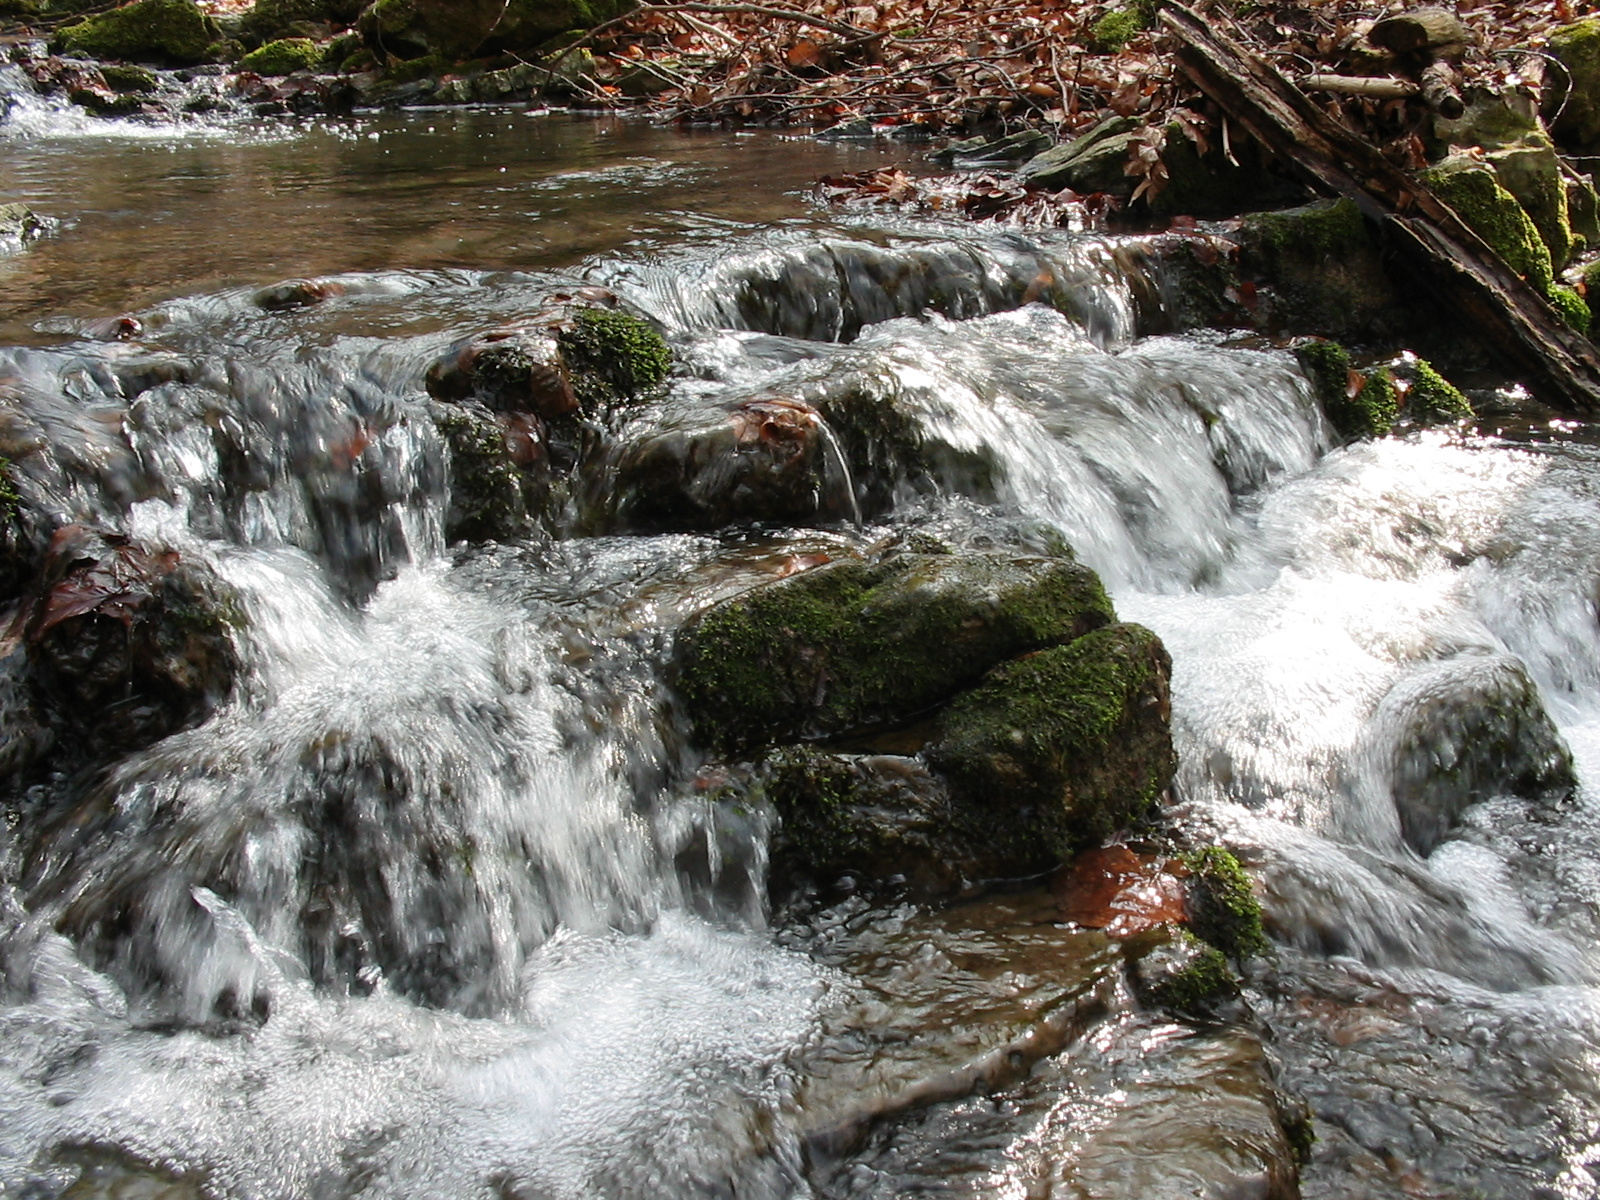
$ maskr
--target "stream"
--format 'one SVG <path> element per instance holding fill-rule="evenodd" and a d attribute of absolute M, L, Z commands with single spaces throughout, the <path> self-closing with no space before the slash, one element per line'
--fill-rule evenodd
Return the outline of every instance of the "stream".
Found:
<path fill-rule="evenodd" d="M 1600 1184 L 1600 441 L 1581 425 L 1527 421 L 1338 445 L 1292 355 L 1255 338 L 1163 333 L 1133 239 L 821 210 L 805 194 L 817 177 L 914 159 L 907 145 L 661 129 L 618 119 L 486 107 L 263 123 L 225 116 L 151 125 L 74 116 L 0 69 L 2 195 L 50 218 L 50 236 L 0 257 L 0 444 L 28 507 L 178 555 L 227 587 L 232 684 L 203 722 L 170 730 L 121 712 L 143 743 L 105 759 L 96 729 L 68 740 L 40 714 L 13 637 L 0 664 L 0 1188 L 21 1200 L 688 1197 L 1590 1197 Z M 766 579 L 913 536 L 976 549 L 1068 543 L 1103 578 L 1121 617 L 1155 629 L 1172 654 L 1176 825 L 1236 851 L 1260 887 L 1275 956 L 1248 978 L 1238 1023 L 1183 1025 L 1134 1001 L 1105 936 L 1063 924 L 1042 887 L 937 905 L 833 895 L 774 914 L 766 901 L 768 814 L 721 811 L 692 786 L 704 760 L 664 674 L 676 629 L 693 611 Z M 450 543 L 452 454 L 430 417 L 423 375 L 450 345 L 583 287 L 607 289 L 663 330 L 677 360 L 669 386 L 610 425 L 604 465 L 547 529 L 498 544 Z M 664 434 L 705 428 L 752 399 L 868 395 L 915 423 L 923 466 L 867 480 L 829 458 L 803 511 L 755 524 L 720 512 L 667 529 L 643 517 L 636 466 Z M 987 1089 L 941 1083 L 1042 1030 L 1060 1044 Z M 1279 1116 L 1303 1100 L 1318 1137 L 1296 1191 Z M 260 290 L 297 277 L 334 284 L 316 305 L 264 308 Z"/>

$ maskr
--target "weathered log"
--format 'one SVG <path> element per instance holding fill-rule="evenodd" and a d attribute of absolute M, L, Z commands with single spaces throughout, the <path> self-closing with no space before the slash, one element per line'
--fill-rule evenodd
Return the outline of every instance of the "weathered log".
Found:
<path fill-rule="evenodd" d="M 1273 67 L 1175 0 L 1166 0 L 1160 18 L 1176 39 L 1178 62 L 1196 85 L 1273 154 L 1318 190 L 1348 197 L 1389 236 L 1393 246 L 1483 340 L 1519 372 L 1545 401 L 1557 407 L 1586 414 L 1600 413 L 1600 354 L 1589 340 L 1568 327 L 1548 301 L 1522 279 L 1450 208 L 1419 180 L 1390 163 L 1377 149 L 1338 123 Z"/>
<path fill-rule="evenodd" d="M 1452 120 L 1461 117 L 1465 110 L 1465 103 L 1459 91 L 1459 77 L 1456 71 L 1445 62 L 1436 62 L 1425 69 L 1421 76 L 1421 93 L 1431 109 Z"/>
<path fill-rule="evenodd" d="M 1313 74 L 1304 77 L 1299 84 L 1305 91 L 1318 91 L 1383 99 L 1410 97 L 1419 93 L 1419 86 L 1411 81 L 1385 77 L 1350 76 L 1330 74 Z"/>
<path fill-rule="evenodd" d="M 1454 12 L 1439 8 L 1423 8 L 1378 20 L 1369 31 L 1368 38 L 1372 45 L 1399 54 L 1408 54 L 1425 50 L 1437 52 L 1446 47 L 1464 47 L 1472 36 Z"/>

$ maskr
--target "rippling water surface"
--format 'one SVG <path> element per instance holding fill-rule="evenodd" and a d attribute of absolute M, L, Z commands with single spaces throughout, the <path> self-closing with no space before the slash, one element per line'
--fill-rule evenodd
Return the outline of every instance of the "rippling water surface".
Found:
<path fill-rule="evenodd" d="M 305 125 L 106 130 L 20 98 L 0 130 L 6 192 L 60 223 L 49 239 L 0 261 L 0 446 L 31 509 L 133 536 L 209 567 L 237 597 L 238 680 L 210 718 L 91 771 L 62 746 L 48 772 L 16 655 L 0 665 L 11 788 L 0 870 L 0 1182 L 15 1196 L 754 1196 L 948 1194 L 1126 1197 L 1268 1194 L 1259 1164 L 1275 1154 L 1267 1079 L 1310 1101 L 1319 1138 L 1306 1196 L 1589 1196 L 1597 1134 L 1600 710 L 1600 462 L 1580 439 L 1521 441 L 1433 432 L 1338 448 L 1290 354 L 1207 336 L 1149 336 L 1148 288 L 1114 244 L 1090 236 L 828 217 L 796 193 L 820 174 L 908 158 L 905 148 L 699 133 L 517 110 L 415 112 Z M 1061 534 L 1173 653 L 1178 822 L 1238 850 L 1261 882 L 1278 961 L 1247 993 L 1258 1032 L 1184 1028 L 1139 1012 L 1119 987 L 1104 938 L 1059 926 L 1048 901 L 1028 892 L 935 911 L 851 900 L 773 931 L 763 910 L 765 818 L 715 811 L 687 785 L 701 763 L 661 672 L 677 622 L 708 601 L 828 555 L 872 548 L 913 529 L 969 546 Z M 451 459 L 429 416 L 421 374 L 446 346 L 580 284 L 602 284 L 664 328 L 680 363 L 667 391 L 610 424 L 600 471 L 539 536 L 505 547 L 447 545 Z M 915 429 L 918 457 L 869 476 L 830 459 L 799 527 L 637 529 L 626 465 L 660 431 L 714 428 L 740 403 L 772 394 L 828 404 L 866 395 Z M 929 1082 L 1048 1034 L 1054 1048 L 983 1095 L 934 1096 Z M 296 275 L 336 281 L 337 295 L 311 308 L 264 311 L 257 290 Z M 1528 761 L 1519 772 L 1471 765 L 1496 737 Z M 1578 787 L 1547 783 L 1571 755 Z"/>

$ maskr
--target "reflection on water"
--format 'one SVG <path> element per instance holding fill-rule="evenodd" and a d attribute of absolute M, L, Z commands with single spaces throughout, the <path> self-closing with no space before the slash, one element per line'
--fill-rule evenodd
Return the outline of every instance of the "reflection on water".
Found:
<path fill-rule="evenodd" d="M 0 342 L 36 341 L 33 324 L 46 316 L 94 317 L 141 309 L 173 297 L 231 286 L 263 286 L 288 277 L 397 267 L 505 269 L 566 266 L 601 252 L 715 234 L 740 225 L 811 220 L 801 192 L 823 174 L 878 166 L 907 157 L 903 147 L 875 143 L 832 145 L 765 132 L 738 136 L 657 128 L 638 121 L 568 114 L 530 115 L 519 108 L 403 112 L 312 123 L 297 138 L 261 137 L 242 125 L 234 139 L 113 139 L 0 142 L 0 201 L 21 201 L 64 223 L 60 235 L 0 263 Z"/>

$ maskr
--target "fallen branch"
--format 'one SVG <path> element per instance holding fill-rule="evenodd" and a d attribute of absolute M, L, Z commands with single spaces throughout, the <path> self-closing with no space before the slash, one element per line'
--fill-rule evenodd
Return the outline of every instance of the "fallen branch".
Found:
<path fill-rule="evenodd" d="M 1348 197 L 1389 236 L 1391 243 L 1493 350 L 1529 376 L 1529 382 L 1553 405 L 1586 414 L 1600 413 L 1600 358 L 1593 343 L 1567 326 L 1552 306 L 1516 273 L 1459 216 L 1422 182 L 1394 166 L 1373 146 L 1336 122 L 1277 70 L 1175 0 L 1166 0 L 1160 19 L 1177 40 L 1179 64 L 1198 87 L 1244 127 L 1270 152 L 1322 192 Z"/>
<path fill-rule="evenodd" d="M 1420 90 L 1417 84 L 1400 79 L 1326 74 L 1314 74 L 1303 77 L 1299 85 L 1306 91 L 1318 91 L 1383 99 L 1404 98 L 1417 95 Z"/>

